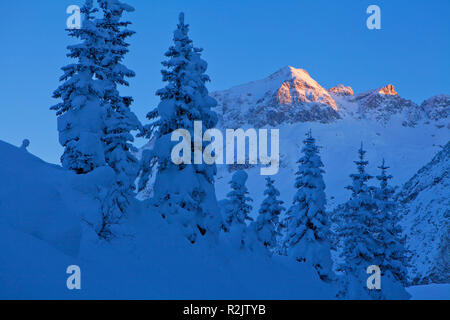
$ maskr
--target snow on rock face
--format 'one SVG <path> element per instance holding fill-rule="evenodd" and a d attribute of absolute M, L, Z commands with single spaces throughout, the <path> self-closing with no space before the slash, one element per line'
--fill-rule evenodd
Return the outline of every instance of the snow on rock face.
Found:
<path fill-rule="evenodd" d="M 418 105 L 411 101 L 400 97 L 393 86 L 390 84 L 384 87 L 368 91 L 357 95 L 351 99 L 351 101 L 358 104 L 359 108 L 359 114 L 364 118 L 374 119 L 385 124 L 390 120 L 392 116 L 399 115 L 404 119 L 403 124 L 405 126 L 415 126 L 423 117 L 422 109 Z"/>
<path fill-rule="evenodd" d="M 266 125 L 275 125 L 283 123 L 291 123 L 311 121 L 326 123 L 339 119 L 337 104 L 327 91 L 322 87 L 304 70 L 286 66 L 263 80 L 252 82 L 223 91 L 218 91 L 210 94 L 219 102 L 216 110 L 224 126 L 230 128 L 242 126 L 248 124 L 258 127 Z"/>
<path fill-rule="evenodd" d="M 100 167 L 87 174 L 77 175 L 59 166 L 46 163 L 33 155 L 7 143 L 0 142 L 0 299 L 332 299 L 338 289 L 332 284 L 324 284 L 315 273 L 312 267 L 301 265 L 284 257 L 269 258 L 246 250 L 235 249 L 231 240 L 226 234 L 221 233 L 217 243 L 213 244 L 203 237 L 194 245 L 190 244 L 179 230 L 164 220 L 149 202 L 135 202 L 129 214 L 122 221 L 121 225 L 127 236 L 120 236 L 107 244 L 99 240 L 89 224 L 100 212 L 98 188 L 108 189 L 114 175 L 111 168 Z M 82 290 L 68 290 L 65 284 L 67 279 L 66 268 L 73 263 L 81 268 Z M 246 174 L 241 172 L 236 178 L 244 179 Z"/>
<path fill-rule="evenodd" d="M 436 121 L 446 119 L 450 116 L 450 95 L 440 94 L 442 95 L 437 95 L 426 100 L 421 104 L 421 108 L 423 109 L 427 116 L 430 120 L 434 120 Z M 448 125 L 450 129 L 450 122 Z"/>
<path fill-rule="evenodd" d="M 349 86 L 345 86 L 342 84 L 340 84 L 336 86 L 329 89 L 328 92 L 332 94 L 332 95 L 341 96 L 353 96 L 354 94 L 354 93 L 353 89 Z"/>
<path fill-rule="evenodd" d="M 282 105 L 285 104 L 297 104 L 305 102 L 318 102 L 329 105 L 335 110 L 337 110 L 337 106 L 335 101 L 331 97 L 326 90 L 319 85 L 304 69 L 296 69 L 292 67 L 288 67 L 278 71 L 283 74 L 287 74 L 287 79 L 277 91 L 277 102 Z"/>
<path fill-rule="evenodd" d="M 415 174 L 403 187 L 397 196 L 401 204 L 402 222 L 407 239 L 407 247 L 412 253 L 411 257 L 409 274 L 412 285 L 436 283 L 450 283 L 450 238 L 449 234 L 450 226 L 450 144 L 449 141 L 444 148 L 426 165 Z"/>

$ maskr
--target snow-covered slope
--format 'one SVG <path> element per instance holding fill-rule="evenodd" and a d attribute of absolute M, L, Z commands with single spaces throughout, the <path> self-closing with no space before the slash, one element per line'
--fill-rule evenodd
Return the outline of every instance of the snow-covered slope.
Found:
<path fill-rule="evenodd" d="M 450 283 L 450 141 L 443 148 L 432 160 L 415 174 L 403 187 L 397 196 L 402 206 L 402 222 L 407 239 L 407 245 L 411 253 L 411 265 L 409 273 L 412 284 Z"/>
<path fill-rule="evenodd" d="M 7 223 L 17 229 L 32 235 L 70 254 L 76 255 L 79 250 L 79 244 L 81 235 L 80 212 L 83 212 L 86 196 L 72 187 L 69 193 L 68 188 L 75 175 L 68 172 L 57 166 L 49 164 L 30 154 L 24 149 L 19 149 L 0 140 L 0 223 Z M 5 237 L 1 236 L 2 241 L 9 241 Z"/>
<path fill-rule="evenodd" d="M 122 226 L 123 234 L 110 243 L 100 242 L 88 223 L 100 213 L 98 199 L 101 194 L 101 185 L 108 186 L 110 176 L 107 169 L 98 168 L 86 175 L 76 175 L 57 166 L 46 163 L 23 150 L 0 141 L 0 299 L 119 299 L 332 299 L 336 291 L 333 286 L 323 284 L 313 269 L 280 257 L 273 258 L 234 248 L 224 235 L 216 244 L 199 241 L 192 246 L 174 225 L 170 225 L 157 214 L 146 207 L 146 203 L 137 201 L 132 205 L 129 216 L 124 219 Z M 68 290 L 66 285 L 68 265 L 78 265 L 81 270 L 81 290 Z"/>
<path fill-rule="evenodd" d="M 259 127 L 266 125 L 275 126 L 281 124 L 314 121 L 314 122 L 329 123 L 350 115 L 356 119 L 361 118 L 370 119 L 385 124 L 393 117 L 397 116 L 402 117 L 402 126 L 415 126 L 418 122 L 430 120 L 434 122 L 447 118 L 449 114 L 450 96 L 446 95 L 439 95 L 427 100 L 420 106 L 410 100 L 404 98 L 399 95 L 392 84 L 390 84 L 355 95 L 352 88 L 341 84 L 326 90 L 303 69 L 287 66 L 264 79 L 233 87 L 227 90 L 210 93 L 219 102 L 216 110 L 220 117 L 222 127 L 233 128 L 248 125 Z"/>
<path fill-rule="evenodd" d="M 450 294 L 450 284 L 432 284 L 428 285 L 422 285 L 414 286 L 407 288 L 407 292 L 411 294 L 411 300 L 449 300 Z"/>
<path fill-rule="evenodd" d="M 441 94 L 430 98 L 426 100 L 421 104 L 421 108 L 423 109 L 427 116 L 427 118 L 432 120 L 437 121 L 439 126 L 445 126 L 450 129 L 450 95 Z"/>
<path fill-rule="evenodd" d="M 342 84 L 340 84 L 336 86 L 329 89 L 328 90 L 330 94 L 337 96 L 353 96 L 354 94 L 354 93 L 353 89 L 349 86 L 345 86 Z"/>
<path fill-rule="evenodd" d="M 333 299 L 337 289 L 334 285 L 323 283 L 311 268 L 281 256 L 269 257 L 234 248 L 229 240 L 224 236 L 215 244 L 199 241 L 192 246 L 173 225 L 169 225 L 157 214 L 151 211 L 145 202 L 136 201 L 129 216 L 123 220 L 123 228 L 127 233 L 109 243 L 100 242 L 87 222 L 98 214 L 98 199 L 101 185 L 107 187 L 110 182 L 108 171 L 98 168 L 88 175 L 76 175 L 57 166 L 46 163 L 23 150 L 0 141 L 0 266 L 0 299 Z M 69 265 L 78 265 L 81 270 L 81 290 L 69 290 L 66 286 L 68 275 L 66 271 Z M 444 287 L 415 287 L 410 290 L 418 293 L 419 298 L 448 297 Z"/>

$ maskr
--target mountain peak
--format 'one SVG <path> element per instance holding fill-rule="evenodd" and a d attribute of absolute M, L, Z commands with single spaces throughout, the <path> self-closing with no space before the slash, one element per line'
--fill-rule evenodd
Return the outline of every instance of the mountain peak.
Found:
<path fill-rule="evenodd" d="M 391 84 L 389 84 L 377 90 L 379 94 L 388 95 L 393 95 L 397 96 L 398 94 L 395 90 L 394 86 Z"/>
<path fill-rule="evenodd" d="M 358 103 L 360 110 L 366 118 L 372 117 L 384 123 L 386 123 L 394 114 L 402 114 L 404 118 L 403 124 L 407 126 L 414 126 L 422 117 L 422 112 L 420 107 L 412 101 L 400 97 L 391 83 L 385 86 L 380 88 L 370 90 L 357 95 L 352 100 Z"/>
<path fill-rule="evenodd" d="M 312 79 L 309 74 L 306 70 L 301 68 L 297 68 L 287 65 L 269 76 L 268 79 L 272 80 L 275 79 L 289 80 L 297 78 L 307 80 Z"/>
<path fill-rule="evenodd" d="M 274 79 L 282 80 L 280 85 L 276 92 L 277 100 L 279 104 L 292 104 L 316 102 L 331 106 L 335 110 L 337 110 L 337 106 L 335 102 L 324 88 L 312 78 L 306 70 L 299 68 L 295 68 L 291 66 L 286 66 L 270 76 L 269 79 L 273 80 Z"/>
<path fill-rule="evenodd" d="M 241 124 L 248 123 L 261 127 L 267 124 L 273 125 L 285 122 L 302 122 L 311 121 L 330 122 L 339 118 L 337 103 L 324 88 L 312 78 L 306 70 L 290 66 L 286 66 L 264 79 L 237 86 L 224 91 L 210 93 L 218 102 L 219 113 L 223 115 L 223 123 Z"/>
<path fill-rule="evenodd" d="M 296 78 L 300 78 L 305 77 L 305 76 L 310 78 L 310 76 L 308 72 L 305 69 L 301 68 L 296 68 L 291 66 L 287 66 L 287 69 L 288 67 L 290 74 L 291 72 L 292 77 Z"/>

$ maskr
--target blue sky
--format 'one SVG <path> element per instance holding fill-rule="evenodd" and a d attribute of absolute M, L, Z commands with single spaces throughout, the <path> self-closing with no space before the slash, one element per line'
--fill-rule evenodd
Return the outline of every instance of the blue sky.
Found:
<path fill-rule="evenodd" d="M 209 63 L 208 73 L 213 81 L 209 85 L 210 92 L 265 77 L 286 65 L 304 68 L 325 88 L 341 83 L 352 86 L 356 93 L 392 83 L 401 96 L 419 103 L 431 96 L 441 93 L 450 94 L 450 0 L 416 1 L 343 0 L 339 1 L 273 0 L 268 1 L 238 0 L 219 1 L 190 0 L 176 1 L 128 0 L 137 10 L 127 16 L 133 23 L 132 27 L 137 33 L 131 40 L 130 52 L 126 60 L 126 65 L 138 74 L 123 92 L 136 98 L 132 109 L 144 123 L 145 114 L 159 102 L 154 92 L 161 87 L 160 62 L 171 41 L 179 12 L 184 11 L 191 28 L 191 37 L 196 45 L 204 48 L 203 56 Z M 83 0 L 55 0 L 35 1 L 16 0 L 0 2 L 0 37 L 1 41 L 0 60 L 0 139 L 18 145 L 25 137 L 31 140 L 30 151 L 47 161 L 57 163 L 62 150 L 58 143 L 55 114 L 48 108 L 57 102 L 51 98 L 53 90 L 57 88 L 62 66 L 68 63 L 66 45 L 70 42 L 65 30 L 66 8 L 72 4 L 82 5 Z M 366 26 L 366 9 L 371 3 L 381 7 L 381 30 L 368 30 Z"/>

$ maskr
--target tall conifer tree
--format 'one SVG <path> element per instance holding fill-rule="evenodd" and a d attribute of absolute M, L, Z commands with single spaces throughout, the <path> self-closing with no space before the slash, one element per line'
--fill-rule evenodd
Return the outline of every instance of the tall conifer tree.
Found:
<path fill-rule="evenodd" d="M 62 68 L 64 73 L 59 80 L 64 82 L 53 93 L 54 98 L 62 99 L 63 101 L 50 108 L 56 111 L 58 119 L 59 142 L 65 148 L 61 160 L 63 167 L 80 174 L 87 173 L 100 166 L 105 165 L 103 142 L 102 144 L 104 110 L 102 106 L 103 89 L 96 75 L 104 72 L 99 62 L 104 50 L 104 41 L 102 32 L 98 28 L 94 15 L 97 10 L 93 8 L 93 0 L 86 0 L 84 5 L 81 9 L 82 19 L 82 26 L 78 29 L 68 29 L 69 36 L 78 39 L 80 43 L 68 46 L 69 53 L 66 55 L 77 62 L 69 64 Z"/>
<path fill-rule="evenodd" d="M 173 36 L 173 44 L 165 54 L 168 59 L 161 63 L 166 68 L 161 71 L 166 86 L 156 92 L 161 100 L 156 110 L 150 112 L 147 116 L 152 122 L 146 126 L 146 137 L 155 141 L 153 153 L 144 155 L 144 167 L 148 167 L 141 173 L 141 187 L 145 185 L 151 172 L 148 168 L 152 159 L 157 159 L 157 166 L 153 202 L 163 216 L 169 221 L 181 226 L 185 235 L 190 242 L 194 243 L 202 235 L 217 237 L 222 223 L 215 194 L 214 183 L 214 177 L 217 171 L 215 165 L 193 163 L 186 163 L 176 164 L 172 162 L 171 152 L 174 144 L 171 140 L 171 134 L 178 129 L 183 129 L 188 133 L 181 138 L 190 140 L 190 159 L 196 158 L 194 152 L 203 152 L 203 141 L 199 145 L 194 146 L 194 121 L 201 121 L 203 133 L 206 129 L 215 127 L 217 120 L 217 115 L 212 109 L 217 103 L 215 99 L 211 98 L 205 85 L 210 79 L 206 74 L 207 64 L 201 57 L 201 49 L 194 47 L 192 40 L 188 37 L 189 26 L 184 21 L 184 14 L 180 13 L 179 22 Z"/>
<path fill-rule="evenodd" d="M 323 164 L 319 154 L 319 147 L 315 144 L 315 140 L 309 131 L 303 143 L 304 145 L 302 149 L 303 156 L 297 161 L 298 165 L 298 170 L 296 174 L 295 187 L 297 191 L 294 197 L 293 203 L 287 213 L 284 224 L 287 228 L 284 244 L 284 250 L 288 255 L 293 257 L 300 262 L 305 262 L 313 266 L 322 280 L 329 281 L 333 278 L 331 254 L 330 252 L 329 229 L 330 225 L 327 213 L 325 209 L 326 201 Z"/>

